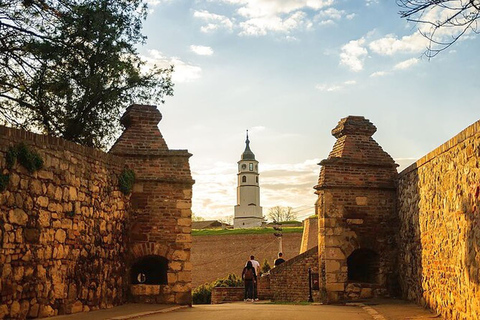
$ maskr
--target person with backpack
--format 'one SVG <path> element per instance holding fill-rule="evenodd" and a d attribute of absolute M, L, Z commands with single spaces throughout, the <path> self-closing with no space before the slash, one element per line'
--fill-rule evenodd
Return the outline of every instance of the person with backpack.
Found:
<path fill-rule="evenodd" d="M 245 289 L 244 296 L 244 301 L 254 301 L 254 284 L 257 278 L 257 276 L 254 268 L 251 261 L 248 261 L 242 272 L 242 280 L 244 280 L 244 285 Z"/>
<path fill-rule="evenodd" d="M 256 273 L 257 277 L 260 276 L 260 264 L 255 258 L 252 254 L 249 261 L 247 261 L 246 266 L 248 262 L 251 262 L 254 269 L 255 269 L 255 275 Z M 260 300 L 258 298 L 258 291 L 257 284 L 258 286 L 258 281 L 255 281 L 254 284 L 254 300 L 256 301 Z"/>

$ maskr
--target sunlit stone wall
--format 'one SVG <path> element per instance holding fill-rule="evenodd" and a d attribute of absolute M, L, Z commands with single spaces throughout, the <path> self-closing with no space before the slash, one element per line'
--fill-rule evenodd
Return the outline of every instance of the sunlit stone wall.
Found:
<path fill-rule="evenodd" d="M 450 140 L 422 158 L 400 174 L 398 190 L 398 208 L 401 224 L 399 236 L 400 242 L 399 266 L 400 270 L 399 274 L 404 297 L 429 307 L 441 314 L 447 319 L 480 319 L 480 120 L 472 125 Z"/>

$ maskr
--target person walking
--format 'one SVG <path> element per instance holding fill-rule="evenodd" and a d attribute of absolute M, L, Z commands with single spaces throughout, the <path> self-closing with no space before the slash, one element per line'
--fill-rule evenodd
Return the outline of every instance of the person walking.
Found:
<path fill-rule="evenodd" d="M 285 262 L 284 258 L 283 260 L 283 255 L 280 251 L 278 254 L 278 258 L 276 260 L 275 258 L 274 265 L 277 266 Z"/>
<path fill-rule="evenodd" d="M 249 261 L 253 264 L 252 265 L 255 270 L 255 274 L 257 275 L 257 278 L 260 274 L 260 264 L 255 258 L 252 254 Z M 256 301 L 260 300 L 258 298 L 258 278 L 257 281 L 254 282 L 254 300 Z M 248 261 L 247 262 L 248 264 Z"/>
<path fill-rule="evenodd" d="M 242 280 L 244 280 L 244 285 L 245 289 L 244 294 L 244 301 L 254 301 L 254 284 L 256 280 L 257 276 L 255 272 L 255 268 L 253 266 L 251 261 L 248 261 L 242 272 Z"/>

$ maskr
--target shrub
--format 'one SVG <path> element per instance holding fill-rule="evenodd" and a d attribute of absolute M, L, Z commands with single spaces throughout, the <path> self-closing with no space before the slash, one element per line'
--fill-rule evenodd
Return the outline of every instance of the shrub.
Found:
<path fill-rule="evenodd" d="M 243 287 L 243 280 L 238 276 L 234 274 L 229 274 L 226 278 L 218 279 L 210 283 L 206 283 L 197 287 L 193 290 L 192 295 L 193 304 L 211 304 L 211 299 L 212 289 L 215 287 Z"/>
<path fill-rule="evenodd" d="M 192 295 L 193 304 L 210 304 L 211 302 L 211 298 L 212 288 L 213 288 L 212 284 L 205 283 L 205 284 L 199 286 L 193 290 Z"/>
<path fill-rule="evenodd" d="M 263 263 L 261 267 L 261 273 L 268 273 L 271 269 L 271 267 L 268 262 L 267 259 L 264 259 Z"/>
<path fill-rule="evenodd" d="M 9 175 L 0 174 L 0 192 L 2 192 L 7 188 L 9 181 Z"/>
<path fill-rule="evenodd" d="M 25 168 L 26 168 L 28 172 L 32 173 L 42 168 L 43 166 L 43 160 L 39 154 L 35 151 L 32 151 L 25 143 L 21 143 L 17 145 L 9 148 L 6 156 L 7 168 L 10 169 L 14 166 L 17 161 Z"/>
<path fill-rule="evenodd" d="M 243 279 L 235 274 L 229 274 L 226 278 L 220 279 L 218 279 L 212 283 L 214 288 L 215 287 L 242 287 L 243 285 Z"/>
<path fill-rule="evenodd" d="M 130 193 L 132 191 L 135 180 L 135 174 L 133 170 L 129 169 L 124 169 L 120 175 L 119 178 L 119 187 L 121 192 L 126 195 Z"/>

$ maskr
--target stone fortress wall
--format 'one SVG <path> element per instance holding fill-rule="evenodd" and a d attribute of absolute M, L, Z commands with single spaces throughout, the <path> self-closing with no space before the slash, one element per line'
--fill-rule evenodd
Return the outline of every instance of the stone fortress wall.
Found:
<path fill-rule="evenodd" d="M 404 297 L 426 306 L 441 314 L 447 319 L 480 319 L 480 121 L 478 121 L 401 172 L 398 183 L 398 212 L 400 220 L 399 237 L 399 277 Z"/>
<path fill-rule="evenodd" d="M 0 126 L 0 173 L 9 175 L 8 185 L 0 194 L 0 319 L 20 319 L 42 317 L 108 308 L 128 301 L 191 304 L 191 188 L 193 183 L 188 162 L 190 155 L 186 150 L 169 150 L 157 126 L 162 116 L 155 106 L 132 105 L 123 118 L 126 129 L 109 154 L 60 139 Z M 10 147 L 23 143 L 38 153 L 44 161 L 43 169 L 30 173 L 19 163 L 7 170 L 7 153 Z M 119 177 L 125 168 L 131 168 L 137 175 L 132 193 L 126 196 L 119 189 Z M 140 273 L 146 275 L 146 283 L 134 283 Z"/>
<path fill-rule="evenodd" d="M 0 127 L 0 151 L 1 167 L 4 174 L 9 174 L 10 179 L 7 190 L 0 193 L 0 299 L 0 318 L 46 317 L 58 314 L 92 310 L 117 305 L 126 302 L 126 260 L 127 244 L 126 233 L 128 213 L 128 198 L 119 191 L 117 178 L 125 164 L 123 159 L 56 138 L 34 134 L 12 128 Z M 10 170 L 6 170 L 6 155 L 8 148 L 21 142 L 37 151 L 44 160 L 44 168 L 32 174 L 18 163 Z"/>

